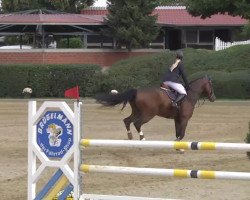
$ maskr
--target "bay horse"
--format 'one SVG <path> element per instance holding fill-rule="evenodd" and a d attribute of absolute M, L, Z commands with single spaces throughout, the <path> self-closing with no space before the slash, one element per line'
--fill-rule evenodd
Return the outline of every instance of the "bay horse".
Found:
<path fill-rule="evenodd" d="M 132 133 L 130 130 L 130 125 L 132 121 L 136 129 L 140 136 L 140 140 L 145 140 L 144 134 L 141 130 L 141 126 L 146 123 L 150 121 L 154 116 L 158 116 L 171 119 L 174 119 L 175 125 L 176 136 L 176 140 L 179 141 L 183 139 L 185 135 L 185 131 L 189 120 L 192 117 L 195 105 L 201 96 L 206 96 L 209 100 L 211 102 L 215 101 L 216 98 L 214 92 L 211 79 L 207 75 L 203 77 L 192 81 L 189 85 L 189 90 L 187 91 L 187 95 L 181 103 L 178 109 L 172 106 L 172 101 L 166 93 L 165 91 L 160 88 L 153 88 L 141 90 L 133 89 L 128 90 L 122 93 L 112 94 L 107 94 L 97 95 L 95 98 L 97 102 L 105 106 L 114 106 L 123 103 L 123 109 L 126 105 L 128 101 L 132 109 L 131 115 L 123 119 L 126 129 L 127 129 L 128 139 L 133 139 Z"/>

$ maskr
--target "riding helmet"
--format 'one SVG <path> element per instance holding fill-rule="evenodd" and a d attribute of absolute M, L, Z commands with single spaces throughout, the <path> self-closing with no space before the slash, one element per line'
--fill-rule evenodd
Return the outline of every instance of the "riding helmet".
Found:
<path fill-rule="evenodd" d="M 176 52 L 176 58 L 181 59 L 182 61 L 183 57 L 183 52 L 179 50 L 179 51 Z"/>

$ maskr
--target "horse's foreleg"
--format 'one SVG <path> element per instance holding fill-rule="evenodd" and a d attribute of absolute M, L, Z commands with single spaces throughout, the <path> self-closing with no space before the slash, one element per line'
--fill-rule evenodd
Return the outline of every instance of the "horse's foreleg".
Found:
<path fill-rule="evenodd" d="M 128 117 L 123 119 L 125 126 L 127 130 L 127 135 L 129 140 L 132 140 L 133 138 L 132 132 L 131 132 L 130 128 L 130 124 L 131 124 L 133 120 L 133 116 L 131 115 Z"/>
<path fill-rule="evenodd" d="M 179 141 L 183 139 L 185 135 L 185 132 L 187 125 L 188 120 L 181 120 L 181 121 L 177 119 L 175 119 L 175 123 L 176 135 L 176 141 Z M 175 149 L 178 151 L 182 153 L 184 153 L 184 149 Z"/>
<path fill-rule="evenodd" d="M 187 125 L 188 120 L 183 120 L 175 119 L 175 123 L 176 137 L 177 141 L 179 141 L 183 139 L 185 135 L 185 132 Z"/>

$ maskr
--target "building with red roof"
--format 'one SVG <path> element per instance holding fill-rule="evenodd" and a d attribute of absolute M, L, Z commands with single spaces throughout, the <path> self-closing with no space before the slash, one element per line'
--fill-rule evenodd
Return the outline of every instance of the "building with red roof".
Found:
<path fill-rule="evenodd" d="M 159 36 L 151 45 L 152 47 L 168 49 L 173 50 L 189 47 L 196 48 L 201 48 L 214 49 L 214 41 L 217 36 L 222 40 L 227 42 L 233 40 L 236 33 L 242 27 L 247 24 L 248 21 L 238 16 L 231 16 L 227 14 L 217 14 L 203 20 L 201 17 L 195 17 L 189 14 L 184 6 L 164 6 L 162 7 L 157 7 L 153 13 L 158 15 L 157 24 L 162 27 L 164 34 Z M 83 15 L 86 15 L 94 16 L 98 15 L 104 18 L 108 13 L 105 7 L 93 7 L 81 11 Z"/>
<path fill-rule="evenodd" d="M 18 13 L 0 14 L 0 35 L 19 35 L 21 36 L 26 34 L 34 36 L 34 42 L 36 37 L 42 37 L 43 41 L 42 48 L 46 48 L 45 41 L 47 36 L 59 37 L 81 36 L 86 48 L 113 48 L 117 47 L 115 41 L 111 38 L 101 35 L 101 29 L 105 27 L 103 22 L 108 13 L 107 9 L 102 7 L 91 7 L 84 10 L 79 14 L 55 13 L 56 12 L 48 13 L 39 12 L 35 14 L 30 12 Z M 225 14 L 220 14 L 214 15 L 209 18 L 203 19 L 199 17 L 194 17 L 188 13 L 185 7 L 181 6 L 177 6 L 173 7 L 158 7 L 152 12 L 158 16 L 157 23 L 162 28 L 161 35 L 149 45 L 153 48 L 158 48 L 174 50 L 188 47 L 214 49 L 214 43 L 215 37 L 219 37 L 222 41 L 232 41 L 236 32 L 243 26 L 247 24 L 247 20 L 243 19 L 238 16 L 232 16 Z"/>
<path fill-rule="evenodd" d="M 237 17 L 222 14 L 214 15 L 209 18 L 203 19 L 191 16 L 184 7 L 157 7 L 153 13 L 158 15 L 157 23 L 162 29 L 161 33 L 156 40 L 150 44 L 151 48 L 149 49 L 133 50 L 131 53 L 123 49 L 118 49 L 114 39 L 101 35 L 101 29 L 106 27 L 103 22 L 108 13 L 106 8 L 94 8 L 83 10 L 81 14 L 56 13 L 55 11 L 38 10 L 36 11 L 27 11 L 16 13 L 0 14 L 0 36 L 12 35 L 19 36 L 21 49 L 12 49 L 17 47 L 12 46 L 7 49 L 0 47 L 0 60 L 1 64 L 19 64 L 23 63 L 36 64 L 78 64 L 87 63 L 96 64 L 104 67 L 109 66 L 120 60 L 135 56 L 150 54 L 161 51 L 160 49 L 167 49 L 174 50 L 187 47 L 214 49 L 214 40 L 216 36 L 225 41 L 233 41 L 236 32 L 243 26 L 247 24 L 247 20 Z M 69 48 L 70 37 L 80 37 L 84 44 L 84 49 L 46 49 L 55 47 L 55 45 L 51 46 L 51 42 L 58 41 L 63 38 L 67 38 Z M 29 37 L 29 49 L 24 48 L 22 40 L 24 35 Z M 0 46 L 4 45 L 0 40 Z"/>

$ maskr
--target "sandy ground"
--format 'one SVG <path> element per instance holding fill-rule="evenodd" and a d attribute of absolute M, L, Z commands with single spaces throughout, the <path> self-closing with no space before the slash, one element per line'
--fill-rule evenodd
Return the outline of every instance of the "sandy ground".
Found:
<path fill-rule="evenodd" d="M 230 199 L 245 200 L 250 199 L 250 181 L 226 180 L 215 180 L 185 179 L 166 177 L 127 175 L 109 175 L 97 174 L 88 174 L 83 176 L 84 188 L 85 193 L 105 194 L 168 198 L 185 199 L 202 199 L 206 200 L 217 199 L 223 200 Z M 183 154 L 179 154 L 173 150 L 161 149 L 163 150 L 145 149 L 109 148 L 89 148 L 84 151 L 84 161 L 89 164 L 108 165 L 138 167 L 167 168 L 172 168 L 225 171 L 250 172 L 250 161 L 247 157 L 245 152 L 219 151 L 187 151 Z M 27 100 L 7 100 L 0 100 L 0 189 L 1 199 L 7 200 L 22 199 L 27 199 L 27 106 L 28 108 Z M 195 113 L 189 123 L 184 141 L 190 141 L 235 142 L 243 142 L 248 132 L 248 122 L 250 122 L 250 101 L 219 101 L 212 103 L 206 102 L 205 105 L 195 109 Z M 85 138 L 98 139 L 127 139 L 125 128 L 122 121 L 130 112 L 130 108 L 127 106 L 123 112 L 119 111 L 121 107 L 109 108 L 105 108 L 86 100 L 83 107 L 84 111 L 83 117 Z M 174 140 L 174 121 L 156 117 L 142 128 L 147 140 Z M 133 126 L 134 138 L 138 138 Z"/>

